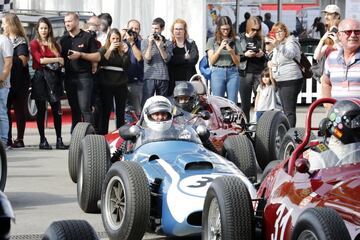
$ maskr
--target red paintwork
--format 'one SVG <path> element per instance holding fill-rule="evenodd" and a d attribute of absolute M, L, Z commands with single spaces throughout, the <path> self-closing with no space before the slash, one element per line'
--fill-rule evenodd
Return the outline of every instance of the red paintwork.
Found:
<path fill-rule="evenodd" d="M 315 207 L 330 207 L 336 210 L 344 220 L 350 234 L 353 240 L 360 232 L 360 163 L 356 163 L 317 170 L 311 176 L 307 173 L 300 173 L 295 170 L 295 160 L 303 157 L 302 153 L 310 137 L 306 134 L 302 145 L 301 143 L 292 154 L 291 158 L 284 161 L 275 167 L 265 179 L 258 190 L 258 198 L 263 198 L 267 200 L 263 215 L 263 227 L 262 231 L 264 239 L 290 239 L 291 235 L 291 231 L 298 217 L 305 209 Z M 306 133 L 310 133 L 311 125 L 311 116 L 315 107 L 323 103 L 334 103 L 335 99 L 322 99 L 314 102 L 310 107 L 308 113 L 306 127 Z M 290 211 L 288 221 L 286 221 L 286 214 Z"/>

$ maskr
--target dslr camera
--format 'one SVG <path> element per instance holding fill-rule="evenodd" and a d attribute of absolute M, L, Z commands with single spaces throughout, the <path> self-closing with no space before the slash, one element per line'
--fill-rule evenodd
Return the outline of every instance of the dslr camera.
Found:
<path fill-rule="evenodd" d="M 153 38 L 157 41 L 161 40 L 160 39 L 164 42 L 165 42 L 165 37 L 163 36 L 159 33 L 153 33 Z"/>
<path fill-rule="evenodd" d="M 138 35 L 137 32 L 133 31 L 132 29 L 128 29 L 127 32 L 127 34 L 135 39 L 139 36 Z"/>

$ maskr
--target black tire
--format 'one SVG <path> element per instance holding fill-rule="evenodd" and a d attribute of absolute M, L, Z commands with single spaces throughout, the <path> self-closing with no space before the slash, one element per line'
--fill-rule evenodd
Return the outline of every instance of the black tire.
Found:
<path fill-rule="evenodd" d="M 142 168 L 138 163 L 129 161 L 118 161 L 113 164 L 107 174 L 104 182 L 103 182 L 101 202 L 101 213 L 104 227 L 110 239 L 135 240 L 142 239 L 149 222 L 150 212 L 150 192 L 148 180 Z M 119 191 L 121 195 L 114 193 Z"/>
<path fill-rule="evenodd" d="M 254 214 L 252 206 L 251 198 L 246 186 L 239 177 L 231 176 L 222 177 L 216 178 L 210 186 L 206 194 L 202 218 L 202 240 L 215 239 L 249 240 L 254 239 L 255 232 L 254 229 Z M 215 220 L 220 218 L 220 222 Z"/>
<path fill-rule="evenodd" d="M 256 182 L 257 175 L 256 158 L 255 153 L 252 142 L 244 135 L 232 135 L 228 136 L 224 142 L 223 156 L 235 164 L 252 182 Z"/>
<path fill-rule="evenodd" d="M 295 140 L 295 131 L 297 131 L 298 137 L 298 138 L 303 139 L 305 135 L 305 128 L 292 128 L 288 130 L 288 131 L 285 135 L 282 142 L 280 147 L 278 159 L 282 160 L 286 159 L 290 157 L 292 152 L 293 152 L 298 144 Z M 315 135 L 312 132 L 309 139 L 312 140 L 316 139 Z"/>
<path fill-rule="evenodd" d="M 267 175 L 271 172 L 274 167 L 280 163 L 281 163 L 281 160 L 275 160 L 268 163 L 268 164 L 263 171 L 261 178 L 260 183 L 262 183 Z"/>
<path fill-rule="evenodd" d="M 68 166 L 69 172 L 71 179 L 74 183 L 77 183 L 77 178 L 78 170 L 80 155 L 80 148 L 82 139 L 86 136 L 91 134 L 95 134 L 95 130 L 91 124 L 85 122 L 81 122 L 76 125 L 72 133 L 71 138 L 69 149 L 68 158 Z"/>
<path fill-rule="evenodd" d="M 109 169 L 110 156 L 110 152 L 109 147 L 104 137 L 100 135 L 88 135 L 83 139 L 81 147 L 81 159 L 79 163 L 78 179 L 77 186 L 77 194 L 78 202 L 82 210 L 87 213 L 95 213 L 100 211 L 97 205 L 97 201 L 101 199 L 101 191 L 102 183 L 105 178 L 108 167 Z"/>
<path fill-rule="evenodd" d="M 330 240 L 334 239 L 341 240 L 350 240 L 351 238 L 344 222 L 338 213 L 334 210 L 330 208 L 309 208 L 304 211 L 299 217 L 296 222 L 292 235 L 292 240 L 306 240 L 304 239 Z"/>
<path fill-rule="evenodd" d="M 3 144 L 1 142 L 0 145 L 0 164 L 0 190 L 3 191 L 4 191 L 6 183 L 7 177 L 7 157 L 5 149 Z"/>
<path fill-rule="evenodd" d="M 42 240 L 97 240 L 99 239 L 95 231 L 91 225 L 87 221 L 83 220 L 64 220 L 52 222 L 43 235 Z"/>
<path fill-rule="evenodd" d="M 256 128 L 255 139 L 255 149 L 257 160 L 261 169 L 264 169 L 268 163 L 275 159 L 279 159 L 278 156 L 279 151 L 282 140 L 290 126 L 289 122 L 285 114 L 280 111 L 268 111 L 263 114 L 259 120 Z"/>
<path fill-rule="evenodd" d="M 25 118 L 28 120 L 34 120 L 36 119 L 38 110 L 34 99 L 31 99 L 31 90 L 29 90 L 26 101 L 25 110 Z"/>

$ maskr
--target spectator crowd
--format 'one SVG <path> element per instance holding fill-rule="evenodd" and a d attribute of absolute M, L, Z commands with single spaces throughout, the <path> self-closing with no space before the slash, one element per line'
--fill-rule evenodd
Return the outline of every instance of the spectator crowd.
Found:
<path fill-rule="evenodd" d="M 27 94 L 30 84 L 32 88 L 32 96 L 38 109 L 37 122 L 40 140 L 39 149 L 52 149 L 45 136 L 44 129 L 46 102 L 50 104 L 54 120 L 57 149 L 67 149 L 61 138 L 62 115 L 60 99 L 65 90 L 71 110 L 72 123 L 71 132 L 78 122 L 84 121 L 93 124 L 97 133 L 104 135 L 108 133 L 110 115 L 114 109 L 117 128 L 125 124 L 126 107 L 130 105 L 138 116 L 146 100 L 155 94 L 167 97 L 171 97 L 177 85 L 188 81 L 197 72 L 195 67 L 199 59 L 199 52 L 196 43 L 189 35 L 188 25 L 184 19 L 177 19 L 170 25 L 171 39 L 166 39 L 162 34 L 166 26 L 162 18 L 155 18 L 151 25 L 151 34 L 146 37 L 141 36 L 141 23 L 135 19 L 129 20 L 126 27 L 122 29 L 112 28 L 112 17 L 106 13 L 89 18 L 84 29 L 80 28 L 78 15 L 74 12 L 69 12 L 64 16 L 65 34 L 56 42 L 51 23 L 46 17 L 39 18 L 35 31 L 37 36 L 29 42 L 19 19 L 15 13 L 7 13 L 3 15 L 2 22 L 3 33 L 0 37 L 0 134 L 2 142 L 5 146 L 16 148 L 25 147 L 24 136 L 26 122 L 24 109 Z M 255 97 L 256 120 L 260 118 L 263 112 L 281 107 L 289 120 L 291 127 L 296 126 L 296 100 L 304 81 L 303 73 L 298 63 L 301 58 L 301 47 L 297 37 L 290 33 L 286 24 L 281 22 L 271 22 L 271 13 L 265 13 L 263 21 L 261 16 L 255 16 L 245 13 L 245 21 L 239 25 L 239 35 L 235 32 L 232 17 L 224 16 L 213 19 L 216 24 L 213 36 L 207 40 L 204 64 L 200 63 L 200 70 L 207 68 L 204 74 L 209 81 L 211 94 L 227 98 L 236 103 L 240 94 L 242 108 L 249 122 L 252 97 L 252 92 Z M 320 16 L 315 19 L 311 30 L 307 33 L 320 40 L 314 54 L 324 97 L 360 97 L 360 79 L 358 75 L 360 66 L 360 23 L 354 19 L 341 20 L 340 8 L 335 5 L 329 5 L 323 10 L 325 23 L 321 22 Z M 13 107 L 17 128 L 17 136 L 13 141 L 11 105 Z M 34 76 L 30 77 L 28 63 L 32 56 L 32 67 L 35 71 Z"/>

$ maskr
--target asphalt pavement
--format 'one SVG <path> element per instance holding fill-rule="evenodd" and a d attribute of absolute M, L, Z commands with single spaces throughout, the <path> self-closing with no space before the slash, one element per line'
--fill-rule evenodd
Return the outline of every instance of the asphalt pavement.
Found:
<path fill-rule="evenodd" d="M 41 239 L 41 235 L 45 232 L 46 228 L 54 221 L 69 219 L 82 219 L 86 220 L 90 223 L 101 238 L 105 239 L 106 237 L 100 214 L 87 214 L 82 211 L 77 203 L 76 185 L 71 180 L 68 171 L 68 165 L 67 160 L 68 154 L 68 150 L 55 150 L 55 130 L 52 128 L 46 128 L 46 136 L 49 142 L 53 146 L 53 150 L 38 150 L 39 138 L 37 128 L 26 128 L 24 141 L 26 146 L 24 149 L 11 149 L 7 151 L 8 163 L 8 177 L 5 192 L 11 202 L 15 212 L 16 221 L 12 226 L 12 239 Z M 297 111 L 298 122 L 297 127 L 304 127 L 304 120 L 307 106 L 300 106 Z M 70 125 L 66 123 L 63 127 L 63 140 L 67 145 L 70 141 Z M 324 110 L 320 109 L 316 113 L 313 119 L 317 125 L 324 115 Z M 168 239 L 163 237 L 146 233 L 145 239 Z M 110 129 L 114 129 L 114 121 L 111 119 Z M 13 128 L 13 135 L 16 136 L 16 128 Z"/>

